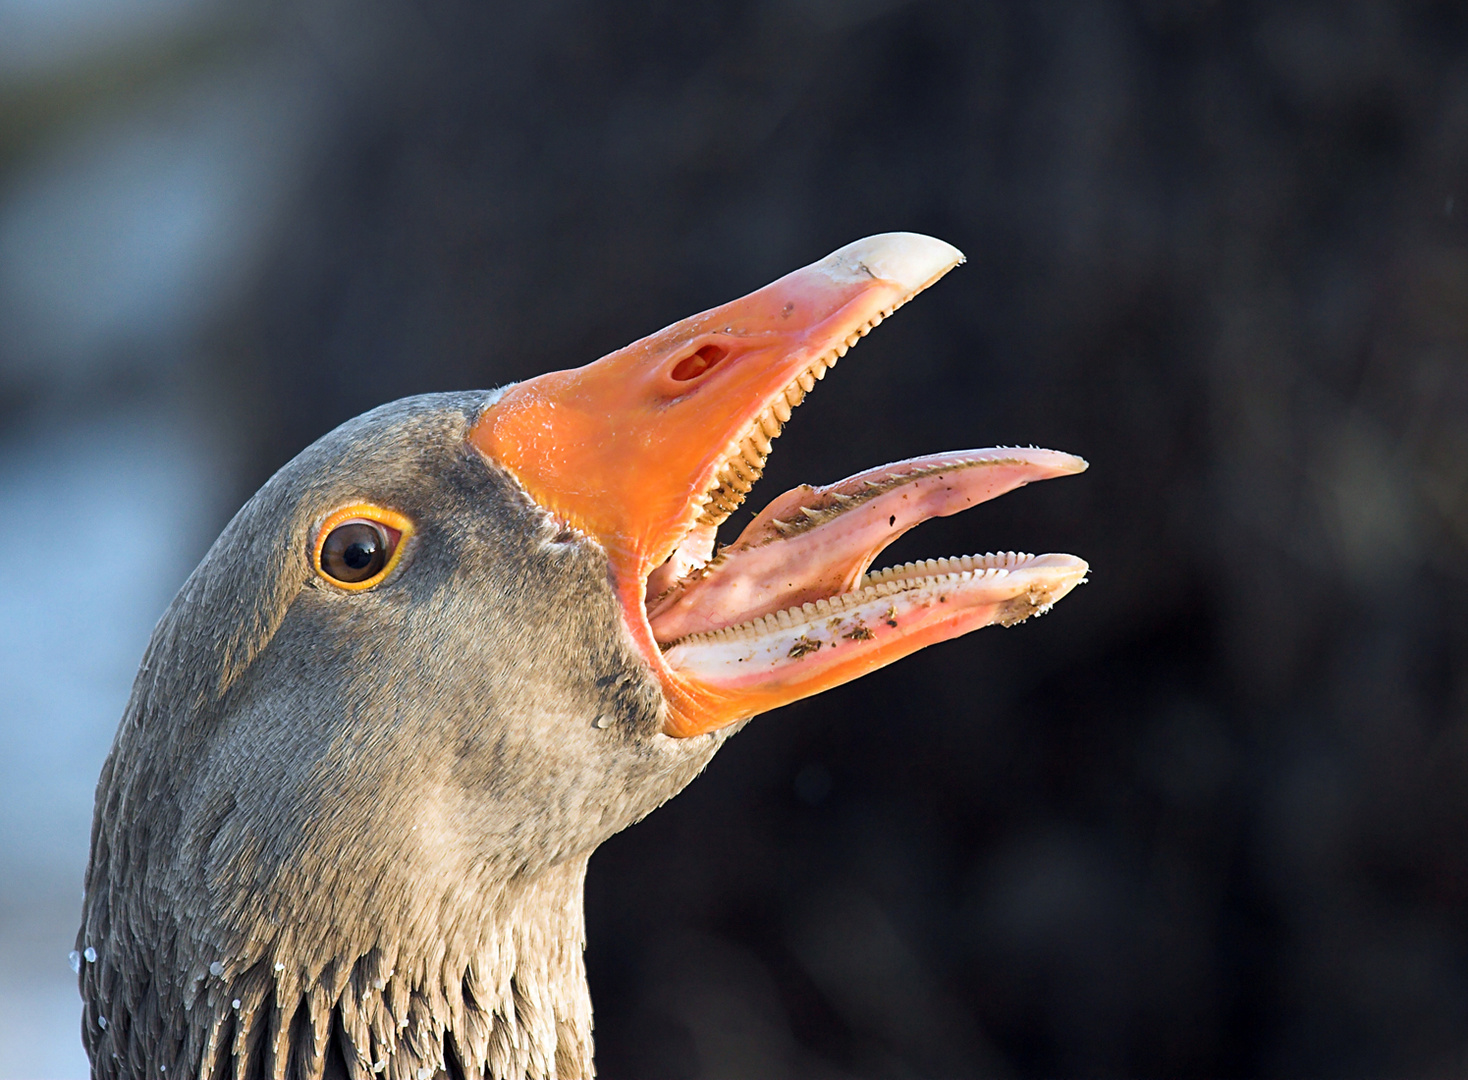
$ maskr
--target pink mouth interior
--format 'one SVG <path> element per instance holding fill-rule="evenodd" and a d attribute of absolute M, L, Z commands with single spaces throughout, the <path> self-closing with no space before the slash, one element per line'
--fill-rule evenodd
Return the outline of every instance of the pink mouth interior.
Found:
<path fill-rule="evenodd" d="M 648 577 L 647 613 L 655 638 L 665 648 L 692 635 L 704 635 L 775 616 L 798 630 L 796 614 L 806 605 L 849 598 L 864 589 L 863 578 L 879 553 L 910 529 L 930 518 L 950 515 L 1033 481 L 1084 471 L 1087 463 L 1072 455 L 1040 449 L 997 448 L 937 454 L 878 467 L 823 487 L 799 486 L 776 498 L 746 527 L 737 540 L 712 558 L 713 528 L 696 528 L 669 561 Z M 1066 583 L 1056 599 L 1082 578 L 1086 565 L 1078 559 L 1063 565 L 1053 562 L 1070 556 L 1008 556 L 994 567 L 1004 575 L 1026 570 L 1053 578 L 1062 570 Z M 1011 596 L 1035 587 L 1017 578 L 1005 584 Z M 1000 584 L 991 573 L 985 596 Z M 888 571 L 885 577 L 901 579 L 904 573 Z M 797 646 L 790 659 L 802 658 Z"/>

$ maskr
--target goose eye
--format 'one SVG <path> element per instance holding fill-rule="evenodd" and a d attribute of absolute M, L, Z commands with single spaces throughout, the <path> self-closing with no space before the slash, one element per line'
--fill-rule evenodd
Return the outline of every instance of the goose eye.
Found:
<path fill-rule="evenodd" d="M 375 506 L 351 506 L 334 512 L 318 530 L 315 546 L 315 566 L 319 573 L 333 584 L 351 590 L 367 589 L 379 583 L 395 566 L 403 542 L 412 531 L 412 524 L 401 514 Z"/>
<path fill-rule="evenodd" d="M 337 527 L 328 534 L 322 547 L 321 558 L 322 570 L 330 577 L 346 583 L 359 583 L 378 574 L 385 567 L 390 551 L 389 540 L 380 526 L 364 522 L 352 522 Z"/>

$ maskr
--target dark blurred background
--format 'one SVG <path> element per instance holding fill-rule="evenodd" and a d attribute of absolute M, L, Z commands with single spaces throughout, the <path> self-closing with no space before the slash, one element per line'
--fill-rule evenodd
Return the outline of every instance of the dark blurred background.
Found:
<path fill-rule="evenodd" d="M 1085 455 L 1092 470 L 918 529 L 883 560 L 998 549 L 1073 551 L 1091 561 L 1094 579 L 1044 620 L 975 634 L 753 723 L 687 792 L 592 859 L 588 951 L 603 1077 L 1465 1076 L 1468 1063 L 1468 6 L 1453 2 L 810 0 L 759 3 L 430 0 L 0 0 L 0 500 L 9 543 L 0 584 L 0 1076 L 81 1075 L 75 984 L 67 966 L 94 782 L 151 623 L 232 510 L 275 468 L 342 419 L 404 393 L 492 385 L 583 362 L 879 230 L 923 230 L 958 244 L 970 262 L 862 344 L 798 413 L 754 498 L 937 449 L 1029 442 Z"/>

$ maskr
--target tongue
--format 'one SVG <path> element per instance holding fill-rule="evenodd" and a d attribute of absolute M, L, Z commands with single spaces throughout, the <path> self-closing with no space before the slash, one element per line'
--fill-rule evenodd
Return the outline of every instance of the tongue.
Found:
<path fill-rule="evenodd" d="M 661 644 L 747 622 L 755 618 L 853 591 L 878 554 L 912 527 L 931 518 L 950 515 L 1033 481 L 1084 471 L 1086 462 L 1072 455 L 1047 450 L 1004 448 L 954 452 L 917 458 L 872 469 L 824 487 L 799 486 L 776 499 L 755 518 L 737 539 L 707 566 L 682 578 L 660 597 L 649 591 L 648 614 L 655 638 Z"/>

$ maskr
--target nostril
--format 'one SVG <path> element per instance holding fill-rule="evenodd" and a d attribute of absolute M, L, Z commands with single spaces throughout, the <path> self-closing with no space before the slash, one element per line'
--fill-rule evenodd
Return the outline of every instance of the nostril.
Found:
<path fill-rule="evenodd" d="M 729 354 L 727 349 L 717 345 L 710 344 L 702 347 L 692 354 L 678 362 L 670 372 L 670 377 L 676 381 L 687 381 L 697 378 L 722 361 Z"/>

